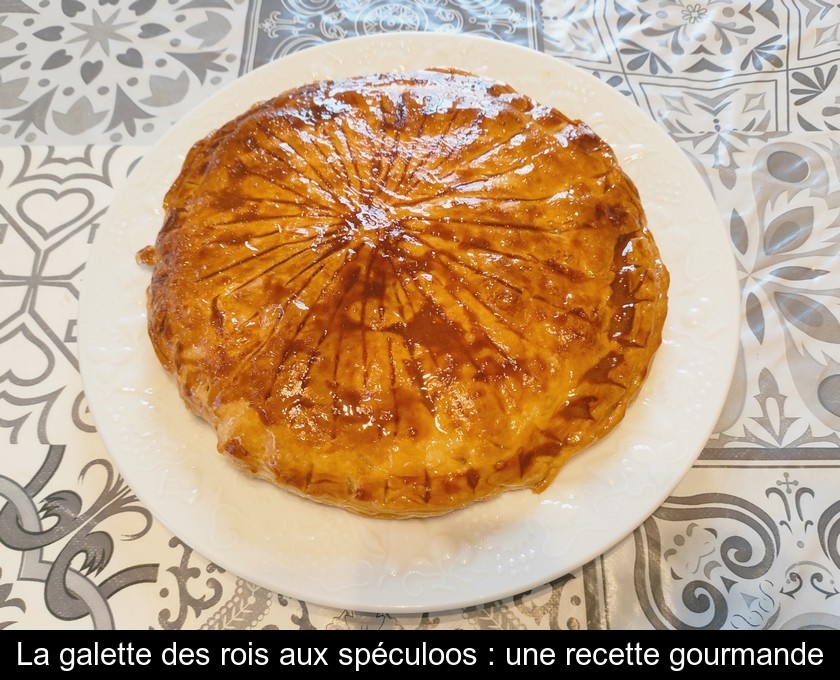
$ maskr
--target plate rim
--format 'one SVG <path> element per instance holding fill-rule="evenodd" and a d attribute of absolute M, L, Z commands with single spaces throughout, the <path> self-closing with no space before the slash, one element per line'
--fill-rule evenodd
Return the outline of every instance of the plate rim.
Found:
<path fill-rule="evenodd" d="M 362 43 L 387 45 L 402 41 L 431 44 L 439 41 L 489 46 L 519 54 L 524 58 L 543 60 L 547 67 L 574 74 L 587 80 L 587 85 L 606 98 L 621 103 L 622 108 L 631 107 L 647 119 L 647 124 L 658 131 L 661 143 L 682 157 L 684 167 L 694 173 L 695 183 L 707 192 L 706 203 L 715 204 L 700 175 L 676 143 L 646 112 L 585 70 L 524 46 L 502 42 L 483 36 L 418 32 L 404 32 L 354 37 L 310 47 L 259 67 L 227 84 L 187 114 L 158 140 L 131 172 L 134 178 L 146 171 L 147 160 L 155 149 L 159 149 L 182 137 L 208 109 L 263 76 L 278 72 L 291 63 L 310 60 L 319 53 L 329 54 L 340 43 L 339 51 Z M 607 544 L 580 555 L 549 578 L 542 574 L 530 580 L 523 580 L 505 590 L 496 588 L 491 592 L 475 593 L 430 607 L 423 602 L 406 602 L 402 604 L 378 604 L 338 598 L 321 598 L 316 594 L 295 592 L 256 580 L 258 584 L 314 604 L 379 613 L 409 614 L 462 608 L 519 594 L 545 584 L 568 571 L 573 571 L 611 548 L 632 533 L 669 495 L 693 465 L 714 430 L 715 424 L 725 404 L 728 388 L 735 371 L 739 341 L 739 324 L 732 325 L 732 346 L 723 371 L 726 388 L 722 389 L 714 405 L 714 413 L 702 437 L 703 442 L 686 463 L 674 482 L 662 487 L 654 502 L 647 502 L 651 511 L 636 519 L 630 531 L 623 531 Z M 107 425 L 99 426 L 104 408 L 88 399 L 91 415 L 107 450 L 134 493 L 170 533 L 180 537 L 184 530 L 169 518 L 161 517 L 145 490 L 138 491 L 134 482 L 123 470 Z M 81 290 L 78 336 L 80 374 L 85 388 L 92 383 L 91 374 L 93 362 L 84 351 L 93 322 L 89 319 L 92 281 L 86 277 Z M 124 197 L 135 186 L 130 176 L 115 192 L 112 204 L 102 219 L 103 226 L 116 222 L 113 213 L 122 205 Z M 192 545 L 194 549 L 208 559 L 236 574 L 242 573 L 242 567 L 231 566 L 231 560 L 206 546 Z M 731 279 L 733 296 L 739 300 L 734 255 L 730 252 L 728 274 Z M 96 255 L 96 242 L 103 242 L 102 229 L 90 252 L 88 262 Z M 720 214 L 714 211 L 722 234 L 724 227 Z M 739 304 L 733 304 L 735 320 L 740 316 Z M 242 110 L 260 100 L 254 100 L 238 106 Z M 203 135 L 189 134 L 196 142 Z M 221 119 L 215 128 L 227 120 Z M 609 144 L 615 141 L 604 137 Z"/>

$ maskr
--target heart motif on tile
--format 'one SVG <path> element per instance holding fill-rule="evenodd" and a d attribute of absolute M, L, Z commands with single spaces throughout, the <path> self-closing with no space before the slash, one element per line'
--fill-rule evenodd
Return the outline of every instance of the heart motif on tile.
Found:
<path fill-rule="evenodd" d="M 77 0 L 61 0 L 61 9 L 64 14 L 69 17 L 73 17 L 77 14 L 85 9 L 85 5 L 81 2 Z"/>
<path fill-rule="evenodd" d="M 80 74 L 85 84 L 88 84 L 99 75 L 103 68 L 103 63 L 100 59 L 96 61 L 87 61 L 83 62 L 80 68 Z"/>
<path fill-rule="evenodd" d="M 143 61 L 141 53 L 136 48 L 129 48 L 127 51 L 121 54 L 117 55 L 117 61 L 129 67 L 138 68 L 142 67 Z"/>
<path fill-rule="evenodd" d="M 169 32 L 169 29 L 157 23 L 148 23 L 142 25 L 139 35 L 140 38 L 145 39 L 155 37 Z"/>
<path fill-rule="evenodd" d="M 17 210 L 24 221 L 46 239 L 72 224 L 79 222 L 88 215 L 94 204 L 94 198 L 88 189 L 74 188 L 58 191 L 43 189 L 35 189 L 22 196 L 18 201 Z"/>
<path fill-rule="evenodd" d="M 33 33 L 34 36 L 46 41 L 55 41 L 59 40 L 64 29 L 64 26 L 50 26 Z"/>
<path fill-rule="evenodd" d="M 54 354 L 41 338 L 30 330 L 25 324 L 21 323 L 13 330 L 0 336 L 0 341 L 3 345 L 3 359 L 0 359 L 0 378 L 10 381 L 14 385 L 35 385 L 48 376 L 52 371 L 55 364 Z"/>
<path fill-rule="evenodd" d="M 49 70 L 62 67 L 72 61 L 72 56 L 67 53 L 64 48 L 52 53 L 42 65 L 42 69 Z"/>
<path fill-rule="evenodd" d="M 129 10 L 133 11 L 138 17 L 146 13 L 152 9 L 156 1 L 157 0 L 137 0 L 129 6 Z"/>

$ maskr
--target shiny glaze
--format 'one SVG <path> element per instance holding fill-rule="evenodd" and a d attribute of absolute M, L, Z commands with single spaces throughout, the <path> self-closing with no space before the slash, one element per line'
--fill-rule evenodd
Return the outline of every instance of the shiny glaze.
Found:
<path fill-rule="evenodd" d="M 439 514 L 514 487 L 545 488 L 566 459 L 616 425 L 659 344 L 669 282 L 647 227 L 636 189 L 617 165 L 610 148 L 588 128 L 495 82 L 459 72 L 431 70 L 311 84 L 259 105 L 195 145 L 165 200 L 167 216 L 153 252 L 144 249 L 138 259 L 155 267 L 149 292 L 150 334 L 163 364 L 176 374 L 187 405 L 218 428 L 219 447 L 247 471 L 308 496 L 367 514 L 393 516 Z"/>

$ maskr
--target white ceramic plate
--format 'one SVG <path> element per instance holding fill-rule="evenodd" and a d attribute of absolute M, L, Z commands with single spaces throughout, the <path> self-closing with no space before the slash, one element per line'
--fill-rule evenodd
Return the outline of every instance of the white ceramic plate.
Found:
<path fill-rule="evenodd" d="M 661 504 L 700 454 L 721 410 L 734 367 L 739 323 L 739 297 L 732 254 L 716 208 L 703 182 L 680 150 L 646 114 L 596 78 L 535 51 L 481 38 L 427 34 L 395 34 L 346 40 L 303 51 L 256 70 L 221 91 L 176 125 L 145 157 L 116 196 L 87 264 L 80 316 L 81 367 L 89 404 L 99 431 L 120 470 L 137 495 L 167 528 L 210 560 L 256 584 L 308 602 L 356 610 L 399 613 L 439 611 L 492 601 L 536 587 L 579 567 L 627 536 Z M 157 362 L 146 333 L 145 294 L 150 272 L 134 263 L 134 252 L 153 241 L 162 223 L 161 200 L 193 142 L 257 102 L 291 87 L 318 79 L 433 66 L 462 68 L 505 81 L 527 95 L 585 121 L 613 146 L 623 166 L 638 185 L 655 236 L 672 277 L 671 303 L 662 345 L 644 387 L 619 427 L 600 443 L 575 458 L 544 493 L 514 492 L 441 518 L 403 521 L 366 519 L 292 496 L 264 482 L 247 479 L 216 453 L 212 428 L 188 414 L 172 381 Z"/>

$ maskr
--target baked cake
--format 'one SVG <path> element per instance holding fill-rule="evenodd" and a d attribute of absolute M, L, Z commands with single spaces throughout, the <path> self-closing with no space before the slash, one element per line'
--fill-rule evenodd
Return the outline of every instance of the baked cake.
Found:
<path fill-rule="evenodd" d="M 568 459 L 616 427 L 644 378 L 661 339 L 669 279 L 646 220 L 636 187 L 620 168 L 610 147 L 586 125 L 515 91 L 506 84 L 460 71 L 431 69 L 418 72 L 379 74 L 306 84 L 257 105 L 194 145 L 164 200 L 165 220 L 154 245 L 138 253 L 138 260 L 154 267 L 148 294 L 148 332 L 161 363 L 175 378 L 188 408 L 216 428 L 219 450 L 244 471 L 311 499 L 369 516 L 402 518 L 439 515 L 512 489 L 545 490 Z"/>

